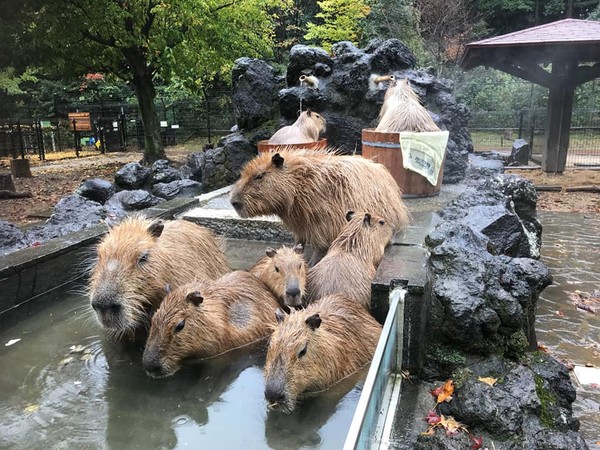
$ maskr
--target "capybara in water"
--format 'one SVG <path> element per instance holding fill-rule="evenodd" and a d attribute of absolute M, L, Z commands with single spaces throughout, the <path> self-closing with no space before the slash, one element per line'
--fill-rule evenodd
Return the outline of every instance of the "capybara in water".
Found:
<path fill-rule="evenodd" d="M 165 287 L 168 283 L 173 288 L 197 279 L 216 279 L 229 271 L 229 264 L 220 246 L 220 242 L 210 230 L 184 220 L 166 221 L 153 221 L 136 216 L 128 218 L 110 230 L 97 247 L 97 261 L 92 270 L 89 286 L 91 304 L 101 325 L 105 328 L 119 332 L 127 332 L 149 325 L 151 314 L 155 311 L 166 294 Z"/>
<path fill-rule="evenodd" d="M 360 305 L 342 295 L 337 294 L 324 297 L 302 310 L 293 311 L 288 315 L 279 314 L 280 323 L 271 336 L 264 369 L 265 383 L 265 397 L 270 407 L 279 409 L 288 413 L 294 410 L 298 397 L 303 393 L 318 391 L 325 389 L 355 372 L 367 364 L 372 359 L 381 331 L 381 325 Z"/>
<path fill-rule="evenodd" d="M 384 132 L 390 132 L 413 131 L 417 132 L 436 131 L 440 131 L 425 108 L 421 105 L 419 97 L 412 89 L 407 79 L 397 80 L 393 75 L 386 77 L 379 77 L 380 79 L 389 80 L 390 84 L 385 94 L 384 101 L 379 115 L 380 121 L 375 131 Z"/>
<path fill-rule="evenodd" d="M 305 150 L 281 150 L 276 153 L 264 153 L 247 163 L 232 190 L 230 200 L 239 215 L 243 217 L 276 214 L 295 235 L 296 242 L 310 244 L 315 249 L 309 265 L 313 265 L 323 257 L 332 242 L 339 235 L 346 223 L 345 216 L 348 210 L 368 211 L 383 218 L 398 230 L 407 225 L 409 218 L 399 187 L 387 169 L 382 165 L 360 156 L 337 155 L 330 150 L 315 151 Z"/>
<path fill-rule="evenodd" d="M 281 305 L 290 308 L 301 306 L 306 289 L 307 269 L 307 264 L 303 256 L 304 250 L 302 244 L 298 244 L 291 248 L 283 246 L 277 250 L 270 248 L 266 248 L 266 254 L 248 271 L 265 283 L 278 299 Z"/>
<path fill-rule="evenodd" d="M 346 216 L 348 223 L 339 236 L 332 244 L 324 258 L 308 271 L 307 294 L 306 302 L 311 302 L 327 295 L 339 293 L 357 301 L 369 311 L 371 302 L 371 284 L 386 247 L 393 235 L 393 227 L 382 218 L 373 216 L 369 213 L 359 214 L 349 211 Z"/>
<path fill-rule="evenodd" d="M 298 144 L 314 142 L 318 141 L 320 136 L 326 131 L 326 120 L 319 114 L 308 109 L 302 112 L 296 121 L 291 125 L 282 127 L 269 139 L 269 144 Z"/>
<path fill-rule="evenodd" d="M 148 375 L 159 378 L 169 376 L 177 371 L 186 358 L 209 358 L 252 343 L 269 336 L 276 324 L 275 312 L 279 306 L 278 302 L 267 286 L 254 276 L 246 271 L 234 271 L 217 280 L 186 284 L 170 292 L 152 318 L 150 330 L 143 357 L 143 364 Z"/>

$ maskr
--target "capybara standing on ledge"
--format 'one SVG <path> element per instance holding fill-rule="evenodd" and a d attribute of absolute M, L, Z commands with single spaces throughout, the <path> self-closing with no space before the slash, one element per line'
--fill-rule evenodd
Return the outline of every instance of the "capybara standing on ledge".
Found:
<path fill-rule="evenodd" d="M 393 235 L 393 227 L 382 218 L 373 216 L 368 213 L 355 214 L 352 210 L 345 215 L 348 223 L 339 236 L 332 244 L 324 258 L 308 271 L 307 302 L 312 302 L 324 296 L 337 293 L 342 294 L 358 302 L 370 312 L 371 296 L 371 284 L 386 247 Z"/>
<path fill-rule="evenodd" d="M 410 88 L 410 83 L 407 79 L 397 80 L 393 75 L 385 77 L 381 77 L 382 79 L 389 80 L 390 84 L 385 94 L 384 101 L 379 115 L 380 121 L 375 131 L 382 132 L 391 132 L 412 131 L 417 132 L 440 131 L 428 112 L 426 108 L 421 105 L 418 95 Z"/>
<path fill-rule="evenodd" d="M 269 144 L 298 144 L 314 142 L 318 141 L 320 136 L 326 132 L 326 120 L 319 114 L 308 109 L 302 112 L 296 121 L 291 125 L 282 127 L 269 139 Z"/>
<path fill-rule="evenodd" d="M 382 165 L 361 157 L 337 155 L 330 151 L 314 151 L 306 150 L 296 151 L 282 150 L 276 153 L 264 153 L 247 163 L 232 190 L 230 200 L 239 215 L 244 218 L 272 214 L 278 215 L 287 227 L 293 231 L 297 242 L 311 244 L 315 249 L 309 265 L 313 265 L 324 256 L 331 243 L 335 240 L 346 224 L 345 215 L 348 210 L 367 211 L 382 217 L 394 227 L 396 231 L 407 225 L 409 218 L 399 187 L 387 169 Z"/>
<path fill-rule="evenodd" d="M 332 295 L 323 298 L 303 310 L 295 311 L 286 316 L 280 316 L 281 322 L 271 336 L 264 369 L 265 383 L 265 397 L 270 407 L 278 409 L 288 413 L 294 410 L 298 397 L 303 393 L 323 390 L 357 371 L 371 361 L 381 332 L 381 325 L 359 304 L 341 295 Z"/>
<path fill-rule="evenodd" d="M 252 343 L 269 336 L 276 324 L 275 312 L 279 306 L 274 296 L 264 283 L 246 271 L 234 271 L 215 281 L 187 284 L 169 293 L 152 319 L 150 331 L 143 357 L 143 365 L 148 375 L 157 378 L 169 376 L 177 371 L 186 358 L 209 358 Z"/>
<path fill-rule="evenodd" d="M 303 256 L 304 250 L 302 244 L 298 244 L 292 248 L 283 246 L 277 250 L 267 247 L 266 254 L 248 271 L 265 283 L 278 299 L 281 305 L 290 308 L 301 306 L 306 287 L 307 269 L 307 264 Z"/>
<path fill-rule="evenodd" d="M 197 279 L 216 279 L 229 271 L 229 265 L 216 236 L 209 230 L 185 220 L 169 221 L 153 221 L 139 217 L 130 217 L 112 229 L 97 246 L 97 261 L 92 270 L 89 286 L 91 304 L 101 325 L 105 328 L 119 332 L 127 332 L 149 325 L 151 314 L 155 311 L 166 294 L 165 287 L 169 284 L 173 288 Z"/>

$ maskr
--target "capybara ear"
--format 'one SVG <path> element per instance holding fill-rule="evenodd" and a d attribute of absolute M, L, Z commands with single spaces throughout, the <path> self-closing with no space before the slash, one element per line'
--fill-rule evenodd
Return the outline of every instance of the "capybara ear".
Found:
<path fill-rule="evenodd" d="M 308 117 L 311 117 L 312 111 L 310 108 L 307 108 L 306 111 Z"/>
<path fill-rule="evenodd" d="M 160 237 L 164 229 L 164 223 L 160 220 L 156 220 L 148 227 L 148 231 L 152 236 L 156 238 Z"/>
<path fill-rule="evenodd" d="M 165 289 L 166 294 L 169 294 L 171 291 L 171 285 L 168 283 L 166 284 L 164 289 Z"/>
<path fill-rule="evenodd" d="M 283 322 L 285 319 L 285 315 L 283 311 L 279 308 L 277 308 L 275 312 L 276 319 L 278 323 L 283 323 Z"/>
<path fill-rule="evenodd" d="M 300 243 L 293 247 L 294 252 L 298 254 L 303 254 L 304 252 L 304 248 L 302 244 Z"/>
<path fill-rule="evenodd" d="M 307 318 L 305 322 L 313 331 L 320 327 L 322 321 L 318 313 Z"/>
<path fill-rule="evenodd" d="M 363 222 L 365 226 L 370 226 L 371 224 L 371 215 L 369 213 L 365 213 Z"/>
<path fill-rule="evenodd" d="M 346 220 L 349 222 L 353 217 L 355 213 L 353 210 L 348 210 L 346 214 Z"/>
<path fill-rule="evenodd" d="M 195 305 L 193 306 L 198 306 L 203 302 L 203 298 L 200 292 L 198 291 L 195 291 L 188 293 L 186 297 L 186 300 L 191 303 Z"/>
<path fill-rule="evenodd" d="M 275 167 L 280 168 L 283 166 L 284 160 L 284 159 L 279 153 L 275 153 L 272 157 L 272 162 Z"/>
<path fill-rule="evenodd" d="M 270 247 L 268 247 L 265 252 L 268 257 L 272 258 L 277 254 L 276 250 Z"/>

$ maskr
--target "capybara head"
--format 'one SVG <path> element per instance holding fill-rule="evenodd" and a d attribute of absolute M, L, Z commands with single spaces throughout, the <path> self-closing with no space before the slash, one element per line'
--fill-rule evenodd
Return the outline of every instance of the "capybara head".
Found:
<path fill-rule="evenodd" d="M 265 268 L 260 278 L 278 297 L 283 299 L 285 305 L 291 308 L 297 307 L 302 305 L 302 299 L 305 293 L 307 272 L 307 264 L 303 256 L 303 247 L 300 243 L 292 248 L 284 246 L 277 250 L 271 248 L 267 248 L 266 253 L 269 258 L 269 263 Z"/>
<path fill-rule="evenodd" d="M 375 216 L 369 213 L 359 213 L 349 210 L 346 215 L 347 223 L 338 237 L 332 244 L 329 252 L 335 252 L 340 251 L 357 255 L 361 255 L 367 261 L 371 262 L 376 266 L 379 264 L 387 246 L 390 243 L 394 233 L 394 226 L 381 217 Z"/>
<path fill-rule="evenodd" d="M 207 333 L 207 323 L 206 315 L 202 314 L 201 308 L 204 298 L 197 285 L 185 285 L 170 292 L 152 318 L 152 323 L 143 356 L 143 366 L 149 376 L 157 378 L 166 377 L 176 372 L 180 367 L 183 360 L 193 356 L 198 352 L 196 344 L 199 340 L 193 336 L 206 336 L 207 340 L 205 344 L 208 348 L 211 344 L 210 333 Z"/>
<path fill-rule="evenodd" d="M 318 140 L 319 137 L 325 134 L 326 130 L 326 122 L 323 116 L 318 113 L 311 110 L 312 109 L 308 109 L 301 113 L 297 121 L 298 126 L 315 140 Z"/>
<path fill-rule="evenodd" d="M 265 397 L 270 408 L 278 409 L 284 412 L 290 412 L 294 410 L 297 400 L 301 394 L 320 391 L 327 388 L 360 369 L 371 360 L 382 328 L 366 310 L 363 306 L 343 295 L 336 294 L 326 296 L 302 310 L 291 310 L 289 316 L 278 310 L 276 314 L 279 324 L 271 336 L 264 369 L 265 385 Z"/>
<path fill-rule="evenodd" d="M 151 306 L 149 302 L 153 290 L 161 290 L 154 295 L 164 295 L 163 286 L 154 286 L 152 282 L 160 265 L 153 251 L 164 229 L 164 224 L 159 220 L 153 222 L 139 218 L 128 218 L 109 232 L 97 247 L 97 261 L 90 278 L 90 290 L 91 304 L 101 325 L 108 329 L 123 331 L 132 330 L 147 319 L 148 310 Z"/>
<path fill-rule="evenodd" d="M 284 159 L 280 153 L 262 153 L 245 166 L 239 179 L 233 187 L 230 198 L 230 202 L 240 217 L 250 217 L 273 214 L 281 215 L 287 210 L 293 199 L 293 176 L 287 168 Z"/>

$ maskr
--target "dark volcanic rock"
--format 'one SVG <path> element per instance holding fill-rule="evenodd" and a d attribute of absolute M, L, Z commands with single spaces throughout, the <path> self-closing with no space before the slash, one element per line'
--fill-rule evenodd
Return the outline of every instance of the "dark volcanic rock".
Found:
<path fill-rule="evenodd" d="M 130 190 L 138 189 L 144 187 L 148 182 L 152 172 L 150 168 L 145 167 L 138 163 L 132 163 L 124 164 L 124 166 L 115 173 L 115 181 L 116 185 L 123 189 Z"/>
<path fill-rule="evenodd" d="M 237 178 L 245 164 L 256 156 L 257 154 L 256 146 L 251 143 L 245 136 L 240 133 L 234 133 L 224 137 L 219 141 L 218 146 L 223 148 L 225 153 L 231 164 L 231 168 L 234 178 Z M 211 153 L 211 157 L 214 161 L 214 157 Z"/>
<path fill-rule="evenodd" d="M 151 170 L 152 170 L 151 181 L 150 179 L 151 184 L 162 183 L 169 183 L 181 179 L 180 172 L 175 168 L 169 165 L 169 162 L 166 160 L 158 160 L 153 163 Z"/>
<path fill-rule="evenodd" d="M 227 153 L 223 147 L 218 147 L 206 151 L 206 158 L 205 167 L 203 173 L 203 186 L 205 191 L 210 191 L 224 187 L 234 182 L 236 178 L 232 171 L 232 164 L 228 157 Z"/>
<path fill-rule="evenodd" d="M 333 64 L 333 60 L 325 50 L 304 45 L 294 45 L 290 52 L 286 78 L 288 86 L 297 86 L 299 83 L 299 77 L 303 74 L 308 74 L 316 72 L 317 65 L 321 65 L 320 68 L 322 72 L 323 70 L 322 66 L 331 67 Z"/>
<path fill-rule="evenodd" d="M 27 246 L 24 233 L 17 227 L 7 221 L 0 221 L 0 255 L 7 254 L 25 247 Z"/>
<path fill-rule="evenodd" d="M 144 209 L 165 201 L 164 199 L 155 196 L 144 190 L 134 190 L 130 191 L 122 191 L 115 194 L 105 205 L 107 212 L 107 218 L 112 222 L 118 222 L 131 212 Z"/>
<path fill-rule="evenodd" d="M 186 164 L 179 170 L 182 172 L 190 175 L 184 178 L 189 178 L 195 181 L 202 182 L 202 173 L 205 166 L 206 156 L 204 151 L 200 151 L 198 152 L 193 152 L 187 156 Z"/>
<path fill-rule="evenodd" d="M 233 96 L 232 95 L 238 129 L 252 129 L 270 120 L 277 112 L 277 92 L 280 86 L 279 80 L 275 77 L 273 68 L 261 60 L 244 57 L 236 60 L 232 72 Z"/>
<path fill-rule="evenodd" d="M 522 139 L 516 139 L 513 144 L 511 151 L 511 154 L 508 160 L 508 164 L 524 165 L 528 164 L 531 151 L 529 144 L 526 140 Z"/>
<path fill-rule="evenodd" d="M 415 68 L 416 63 L 416 59 L 411 50 L 407 47 L 398 39 L 390 39 L 385 41 L 375 48 L 371 62 L 371 69 L 382 74 L 386 74 L 395 71 Z"/>
<path fill-rule="evenodd" d="M 76 191 L 76 194 L 96 202 L 103 204 L 115 193 L 116 189 L 114 184 L 105 180 L 96 178 L 94 179 L 90 179 L 83 182 Z"/>
<path fill-rule="evenodd" d="M 178 197 L 193 197 L 202 194 L 202 184 L 196 181 L 187 179 L 185 180 L 178 180 L 167 183 L 158 183 L 153 186 L 152 191 L 153 195 L 169 200 Z"/>

